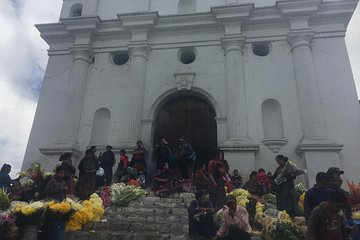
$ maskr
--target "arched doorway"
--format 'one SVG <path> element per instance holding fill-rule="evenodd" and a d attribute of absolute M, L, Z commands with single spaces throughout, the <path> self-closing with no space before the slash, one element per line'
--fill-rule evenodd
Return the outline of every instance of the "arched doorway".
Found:
<path fill-rule="evenodd" d="M 165 136 L 167 139 L 170 147 L 176 148 L 178 146 L 180 137 L 186 137 L 188 141 L 193 147 L 197 155 L 197 164 L 205 163 L 209 160 L 211 152 L 217 147 L 217 126 L 215 118 L 216 114 L 212 106 L 208 102 L 201 98 L 196 96 L 178 96 L 171 99 L 164 104 L 159 110 L 156 117 L 153 142 L 155 147 L 159 140 L 159 136 Z"/>

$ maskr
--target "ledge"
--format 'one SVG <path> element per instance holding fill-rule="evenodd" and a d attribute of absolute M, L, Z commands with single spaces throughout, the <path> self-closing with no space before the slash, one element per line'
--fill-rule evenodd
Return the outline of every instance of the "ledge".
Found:
<path fill-rule="evenodd" d="M 71 146 L 54 147 L 56 146 L 52 147 L 49 147 L 39 148 L 40 153 L 46 156 L 53 155 L 60 155 L 64 153 L 69 152 L 76 158 L 81 156 L 82 152 L 78 148 Z"/>
<path fill-rule="evenodd" d="M 304 154 L 302 153 L 312 151 L 315 152 L 340 152 L 344 146 L 343 144 L 339 144 L 334 141 L 326 140 L 301 140 L 299 144 L 297 146 L 295 150 L 295 152 L 299 155 Z"/>
<path fill-rule="evenodd" d="M 263 139 L 262 142 L 265 146 L 269 148 L 272 152 L 277 153 L 278 153 L 281 148 L 285 145 L 287 144 L 288 140 L 286 139 Z"/>
<path fill-rule="evenodd" d="M 220 145 L 219 146 L 221 150 L 229 151 L 242 152 L 252 152 L 257 153 L 259 149 L 259 144 L 257 144 L 251 140 L 250 139 L 236 140 L 229 139 L 224 142 L 224 144 Z"/>

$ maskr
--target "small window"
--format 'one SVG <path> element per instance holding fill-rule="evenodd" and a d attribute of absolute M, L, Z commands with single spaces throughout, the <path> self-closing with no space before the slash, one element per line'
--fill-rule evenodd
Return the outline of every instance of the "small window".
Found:
<path fill-rule="evenodd" d="M 190 64 L 194 62 L 196 58 L 196 50 L 193 48 L 182 48 L 184 49 L 180 49 L 179 54 L 179 61 L 183 63 L 184 64 Z"/>
<path fill-rule="evenodd" d="M 112 62 L 116 65 L 122 65 L 126 64 L 129 60 L 129 53 L 127 52 L 115 52 L 117 53 L 112 53 L 111 56 Z"/>
<path fill-rule="evenodd" d="M 83 8 L 82 4 L 76 4 L 72 6 L 70 10 L 70 15 L 68 16 L 73 17 L 80 17 L 82 14 L 82 8 Z"/>
<path fill-rule="evenodd" d="M 257 44 L 253 44 L 253 53 L 258 56 L 267 56 L 270 52 L 270 44 L 268 43 L 255 43 Z"/>

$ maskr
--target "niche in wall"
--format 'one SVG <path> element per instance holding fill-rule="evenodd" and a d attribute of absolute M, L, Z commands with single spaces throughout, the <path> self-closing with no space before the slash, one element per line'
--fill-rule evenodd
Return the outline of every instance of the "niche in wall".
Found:
<path fill-rule="evenodd" d="M 279 152 L 280 148 L 288 142 L 284 137 L 284 132 L 282 115 L 281 106 L 279 102 L 274 99 L 268 99 L 263 102 L 261 106 L 263 131 L 264 139 L 262 140 L 263 144 L 267 146 L 271 150 L 275 153 Z"/>
<path fill-rule="evenodd" d="M 180 14 L 195 13 L 196 11 L 196 0 L 179 0 L 178 7 L 178 13 Z"/>
<path fill-rule="evenodd" d="M 83 5 L 79 3 L 75 4 L 70 8 L 69 18 L 70 17 L 80 17 L 82 14 Z"/>
<path fill-rule="evenodd" d="M 107 144 L 108 133 L 109 129 L 110 119 L 111 114 L 109 109 L 105 108 L 100 108 L 95 112 L 92 129 L 90 141 L 91 145 L 104 146 Z"/>

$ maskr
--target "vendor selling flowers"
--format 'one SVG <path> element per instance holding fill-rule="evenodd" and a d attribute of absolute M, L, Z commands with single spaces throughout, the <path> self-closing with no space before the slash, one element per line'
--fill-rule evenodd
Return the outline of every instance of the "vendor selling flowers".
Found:
<path fill-rule="evenodd" d="M 249 223 L 249 215 L 247 211 L 244 207 L 238 206 L 235 196 L 228 196 L 226 200 L 226 206 L 229 208 L 225 210 L 223 214 L 223 219 L 220 228 L 217 233 L 213 240 L 226 239 L 236 239 L 249 240 L 251 239 L 250 234 L 253 231 Z"/>
<path fill-rule="evenodd" d="M 63 180 L 65 174 L 64 169 L 62 166 L 58 166 L 56 169 L 56 173 L 52 179 L 47 183 L 46 188 L 46 197 L 60 202 L 64 200 L 66 196 L 66 191 L 67 189 L 65 181 Z"/>

